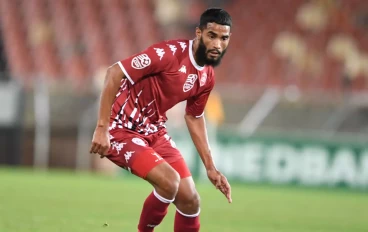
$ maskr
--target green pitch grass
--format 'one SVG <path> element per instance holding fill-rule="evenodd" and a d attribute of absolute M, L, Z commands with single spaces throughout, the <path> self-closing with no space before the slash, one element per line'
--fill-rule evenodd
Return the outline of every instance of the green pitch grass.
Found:
<path fill-rule="evenodd" d="M 21 170 L 0 169 L 0 232 L 127 232 L 136 232 L 136 226 L 142 203 L 152 189 L 148 184 L 135 178 L 113 178 L 82 174 L 59 172 L 45 173 Z M 197 185 L 202 198 L 202 232 L 349 232 L 368 232 L 368 194 L 352 192 L 341 190 L 322 190 L 291 187 L 278 187 L 233 184 L 233 204 L 228 204 L 225 198 L 210 185 L 203 183 Z M 174 207 L 171 206 L 169 214 L 164 220 L 163 224 L 156 228 L 157 232 L 172 232 L 173 224 Z"/>

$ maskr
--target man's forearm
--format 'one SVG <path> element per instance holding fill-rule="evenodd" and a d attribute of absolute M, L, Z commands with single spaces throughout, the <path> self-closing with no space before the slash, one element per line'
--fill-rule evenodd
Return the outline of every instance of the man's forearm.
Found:
<path fill-rule="evenodd" d="M 122 78 L 124 78 L 124 76 L 120 69 L 120 68 L 115 65 L 108 68 L 105 79 L 103 88 L 100 99 L 100 104 L 98 116 L 97 127 L 106 127 L 106 129 L 109 125 L 110 120 L 111 108 L 115 99 L 117 93 L 121 83 Z"/>
<path fill-rule="evenodd" d="M 216 170 L 215 164 L 212 157 L 211 153 L 210 152 L 208 153 L 199 153 L 203 163 L 207 171 L 208 170 Z"/>
<path fill-rule="evenodd" d="M 211 153 L 211 152 L 207 136 L 207 133 L 205 125 L 205 121 L 204 117 L 198 118 L 196 118 L 190 115 L 185 115 L 185 119 L 192 139 L 195 146 L 199 154 L 206 169 L 207 170 L 211 170 L 216 169 Z"/>

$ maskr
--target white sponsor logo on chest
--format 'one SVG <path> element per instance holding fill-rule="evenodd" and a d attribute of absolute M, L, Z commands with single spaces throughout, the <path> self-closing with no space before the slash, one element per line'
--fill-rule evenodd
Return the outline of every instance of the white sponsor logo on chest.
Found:
<path fill-rule="evenodd" d="M 183 91 L 186 92 L 187 92 L 192 89 L 198 77 L 197 74 L 189 74 L 183 86 Z"/>
<path fill-rule="evenodd" d="M 140 55 L 139 55 L 133 58 L 131 62 L 131 66 L 136 69 L 142 69 L 150 65 L 151 63 L 151 61 L 147 54 L 142 54 Z"/>

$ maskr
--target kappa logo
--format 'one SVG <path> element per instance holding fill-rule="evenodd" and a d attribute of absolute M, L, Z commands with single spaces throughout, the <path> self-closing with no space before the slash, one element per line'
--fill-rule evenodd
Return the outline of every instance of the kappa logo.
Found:
<path fill-rule="evenodd" d="M 185 73 L 186 75 L 186 67 L 187 66 L 183 65 L 182 66 L 179 70 L 179 72 Z"/>
<path fill-rule="evenodd" d="M 198 76 L 195 74 L 189 74 L 183 86 L 183 91 L 186 92 L 187 92 L 192 89 L 194 85 L 196 80 L 197 80 Z"/>
<path fill-rule="evenodd" d="M 133 58 L 131 62 L 131 66 L 136 69 L 142 69 L 150 65 L 151 64 L 151 60 L 148 56 L 147 54 L 141 54 Z"/>
<path fill-rule="evenodd" d="M 201 87 L 205 85 L 207 78 L 207 74 L 205 73 L 203 73 L 200 79 L 200 85 Z"/>
<path fill-rule="evenodd" d="M 127 151 L 124 155 L 126 162 L 127 164 L 128 162 L 132 156 L 133 153 L 135 153 L 135 151 Z"/>
<path fill-rule="evenodd" d="M 120 152 L 123 148 L 125 144 L 126 146 L 126 143 L 119 143 L 114 141 L 114 142 L 111 143 L 112 150 L 113 149 L 115 149 L 116 150 L 119 155 L 120 153 Z"/>
<path fill-rule="evenodd" d="M 182 49 L 182 52 L 184 52 L 187 46 L 185 42 L 178 42 L 180 45 Z"/>
<path fill-rule="evenodd" d="M 160 61 L 162 59 L 165 53 L 164 49 L 160 48 L 154 48 L 154 49 L 159 57 L 160 57 Z"/>
<path fill-rule="evenodd" d="M 173 55 L 174 55 L 177 49 L 175 45 L 167 44 L 167 47 L 168 45 L 170 49 L 173 53 Z"/>

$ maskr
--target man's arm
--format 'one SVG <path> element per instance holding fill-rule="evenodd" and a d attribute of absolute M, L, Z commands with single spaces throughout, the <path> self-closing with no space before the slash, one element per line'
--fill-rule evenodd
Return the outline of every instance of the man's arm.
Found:
<path fill-rule="evenodd" d="M 207 170 L 216 170 L 216 168 L 213 160 L 212 157 L 208 140 L 207 131 L 206 129 L 204 116 L 197 118 L 191 115 L 187 114 L 185 114 L 185 120 L 192 139 L 195 146 L 199 154 L 206 169 Z"/>
<path fill-rule="evenodd" d="M 177 63 L 177 59 L 170 50 L 166 43 L 160 43 L 151 46 L 139 53 L 131 56 L 125 59 L 118 62 L 117 63 L 121 69 L 127 79 L 131 85 L 139 82 L 143 77 L 148 76 L 154 73 L 159 73 L 171 67 Z"/>
<path fill-rule="evenodd" d="M 108 128 L 110 120 L 111 109 L 119 89 L 122 83 L 121 82 L 123 78 L 125 78 L 124 74 L 120 68 L 117 64 L 113 65 L 107 69 L 107 71 L 104 82 L 104 86 L 101 94 L 100 101 L 100 106 L 98 116 L 97 127 L 99 127 Z"/>
<path fill-rule="evenodd" d="M 100 100 L 100 104 L 97 123 L 92 142 L 92 147 L 91 145 L 90 153 L 97 153 L 102 156 L 106 155 L 106 154 L 110 147 L 109 134 L 108 130 L 109 126 L 111 110 L 114 101 L 117 93 L 121 84 L 122 79 L 125 77 L 121 69 L 118 65 L 119 64 L 115 64 L 108 68 L 105 78 L 104 85 L 101 95 Z"/>
<path fill-rule="evenodd" d="M 151 46 L 139 53 L 120 61 L 108 68 L 104 84 L 103 90 L 101 94 L 97 125 L 94 134 L 90 153 L 98 153 L 103 157 L 108 151 L 110 147 L 109 134 L 108 130 L 109 126 L 111 110 L 113 104 L 117 93 L 121 84 L 121 80 L 125 77 L 131 86 L 140 81 L 143 77 L 154 73 L 158 73 L 164 70 L 174 64 L 173 54 L 166 51 L 168 49 L 166 43 L 156 44 Z"/>
<path fill-rule="evenodd" d="M 207 171 L 207 175 L 210 180 L 216 187 L 218 189 L 225 195 L 230 203 L 232 202 L 231 195 L 231 188 L 225 176 L 216 169 L 211 153 L 206 129 L 205 120 L 204 116 L 199 117 L 195 117 L 189 114 L 185 114 L 185 120 L 190 134 L 194 144 L 198 152 Z"/>

